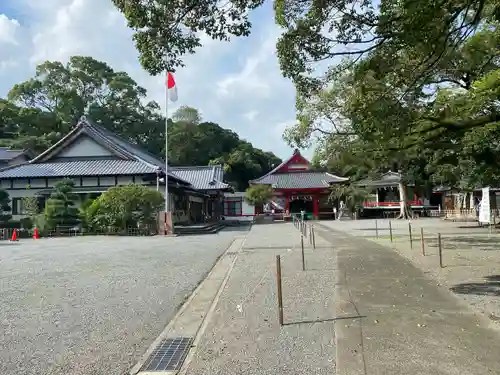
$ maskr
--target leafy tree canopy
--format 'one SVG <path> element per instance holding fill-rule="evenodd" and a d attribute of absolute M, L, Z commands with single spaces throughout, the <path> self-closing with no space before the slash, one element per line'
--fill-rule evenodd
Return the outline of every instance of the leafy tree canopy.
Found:
<path fill-rule="evenodd" d="M 250 204 L 256 206 L 260 206 L 268 202 L 272 198 L 273 192 L 271 185 L 260 184 L 250 186 L 246 191 L 245 200 Z"/>
<path fill-rule="evenodd" d="M 264 0 L 231 0 L 224 2 L 213 0 L 184 1 L 176 0 L 146 1 L 138 0 L 113 0 L 114 5 L 125 15 L 129 25 L 134 31 L 134 41 L 139 52 L 141 65 L 149 72 L 155 75 L 165 70 L 174 71 L 176 67 L 183 66 L 183 56 L 194 53 L 196 48 L 201 46 L 201 32 L 216 40 L 228 40 L 232 37 L 247 36 L 250 32 L 251 24 L 248 18 L 248 11 L 254 9 L 263 4 Z"/>
<path fill-rule="evenodd" d="M 499 115 L 498 98 L 500 53 L 497 47 L 500 41 L 500 31 L 495 21 L 481 23 L 456 46 L 448 45 L 438 60 L 421 75 L 415 75 L 416 61 L 421 61 L 427 55 L 413 46 L 402 46 L 395 55 L 394 50 L 382 45 L 370 50 L 361 59 L 346 59 L 339 64 L 334 64 L 325 76 L 318 78 L 316 89 L 297 95 L 297 124 L 286 132 L 285 137 L 292 145 L 308 142 L 317 135 L 320 139 L 317 161 L 332 166 L 341 162 L 343 168 L 353 168 L 353 158 L 376 161 L 373 171 L 381 173 L 383 169 L 402 170 L 406 182 L 414 182 L 426 191 L 433 185 L 443 184 L 453 187 L 467 188 L 500 183 L 500 170 L 497 165 L 499 137 L 498 123 Z"/>

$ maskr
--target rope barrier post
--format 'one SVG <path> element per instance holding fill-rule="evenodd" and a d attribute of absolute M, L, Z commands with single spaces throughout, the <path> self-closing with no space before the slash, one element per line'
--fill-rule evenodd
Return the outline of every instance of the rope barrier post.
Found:
<path fill-rule="evenodd" d="M 412 231 L 411 223 L 408 223 L 409 234 L 410 246 L 411 250 L 413 247 Z"/>
<path fill-rule="evenodd" d="M 393 236 L 392 227 L 392 223 L 390 220 L 389 222 L 390 238 L 391 244 L 393 241 Z"/>
<path fill-rule="evenodd" d="M 281 264 L 280 255 L 276 255 L 276 265 L 277 283 L 277 287 L 278 309 L 278 315 L 280 327 L 284 325 L 283 320 L 283 308 L 282 287 L 281 268 Z"/>
<path fill-rule="evenodd" d="M 423 256 L 427 255 L 425 253 L 425 244 L 424 233 L 423 228 L 420 228 L 420 232 L 421 248 L 422 254 Z"/>
<path fill-rule="evenodd" d="M 444 268 L 443 262 L 442 247 L 442 242 L 441 233 L 439 233 L 438 236 L 438 242 L 439 260 L 440 268 Z"/>
<path fill-rule="evenodd" d="M 305 262 L 304 245 L 304 237 L 305 236 L 301 235 L 301 247 L 302 263 L 302 268 L 304 272 L 305 270 Z"/>
<path fill-rule="evenodd" d="M 314 226 L 312 226 L 312 239 L 313 249 L 316 249 L 315 237 L 315 233 Z"/>

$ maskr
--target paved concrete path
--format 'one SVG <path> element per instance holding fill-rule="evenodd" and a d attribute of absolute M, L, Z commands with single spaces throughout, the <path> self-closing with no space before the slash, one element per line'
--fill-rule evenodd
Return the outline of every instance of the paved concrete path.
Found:
<path fill-rule="evenodd" d="M 317 237 L 317 248 L 314 252 L 306 238 L 306 272 L 302 271 L 299 232 L 289 223 L 277 224 L 255 225 L 238 255 L 234 267 L 207 326 L 190 362 L 186 364 L 181 373 L 193 375 L 218 374 L 267 374 L 271 375 L 282 374 L 331 374 L 335 372 L 334 317 L 335 255 L 326 241 Z M 282 264 L 285 326 L 278 325 L 275 266 L 277 253 L 282 256 Z"/>
<path fill-rule="evenodd" d="M 486 320 L 477 316 L 447 290 L 438 286 L 407 260 L 393 250 L 358 237 L 334 231 L 330 228 L 319 233 L 331 242 L 338 256 L 339 280 L 336 308 L 338 315 L 360 314 L 363 318 L 346 323 L 338 321 L 335 328 L 337 337 L 337 373 L 342 375 L 361 374 L 399 375 L 403 374 L 420 375 L 479 375 L 500 373 L 500 338 L 495 331 L 490 329 Z"/>

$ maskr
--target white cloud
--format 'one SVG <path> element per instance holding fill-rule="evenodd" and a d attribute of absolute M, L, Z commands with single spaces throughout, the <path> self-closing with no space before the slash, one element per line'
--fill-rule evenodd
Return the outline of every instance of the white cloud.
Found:
<path fill-rule="evenodd" d="M 259 114 L 259 112 L 254 110 L 254 111 L 247 112 L 243 114 L 243 117 L 249 121 L 254 121 Z"/>
<path fill-rule="evenodd" d="M 268 151 L 273 151 L 283 158 L 288 157 L 292 150 L 284 144 L 278 130 L 282 128 L 281 124 L 295 117 L 295 92 L 291 83 L 281 77 L 275 51 L 275 45 L 279 32 L 274 24 L 272 4 L 258 10 L 254 17 L 254 30 L 249 38 L 235 39 L 228 43 L 210 40 L 207 36 L 202 36 L 203 47 L 196 54 L 185 57 L 186 67 L 175 72 L 180 101 L 175 106 L 188 105 L 200 109 L 205 120 L 218 123 L 223 127 L 230 128 L 258 147 Z M 71 55 L 88 55 L 107 63 L 114 69 L 127 71 L 137 82 L 148 90 L 148 98 L 157 101 L 164 108 L 165 89 L 163 77 L 152 77 L 140 67 L 138 60 L 138 55 L 132 40 L 132 31 L 127 28 L 125 19 L 113 6 L 111 0 L 47 0 L 36 2 L 29 0 L 15 0 L 11 5 L 18 14 L 23 14 L 17 21 L 7 14 L 0 14 L 0 89 L 0 96 L 5 96 L 12 85 L 33 76 L 35 65 L 48 60 L 58 60 L 66 63 Z M 176 108 L 171 105 L 169 113 Z"/>
<path fill-rule="evenodd" d="M 16 38 L 16 33 L 20 26 L 19 22 L 15 19 L 10 19 L 6 14 L 0 14 L 0 44 L 13 44 L 17 46 L 18 42 Z"/>

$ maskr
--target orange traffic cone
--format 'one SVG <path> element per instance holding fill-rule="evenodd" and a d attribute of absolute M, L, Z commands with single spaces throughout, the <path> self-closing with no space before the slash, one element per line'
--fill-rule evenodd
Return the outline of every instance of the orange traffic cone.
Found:
<path fill-rule="evenodd" d="M 17 229 L 14 229 L 13 232 L 12 236 L 11 241 L 18 241 L 17 236 Z"/>
<path fill-rule="evenodd" d="M 35 227 L 34 230 L 33 239 L 35 239 L 35 240 L 40 238 L 39 233 L 37 227 Z"/>

